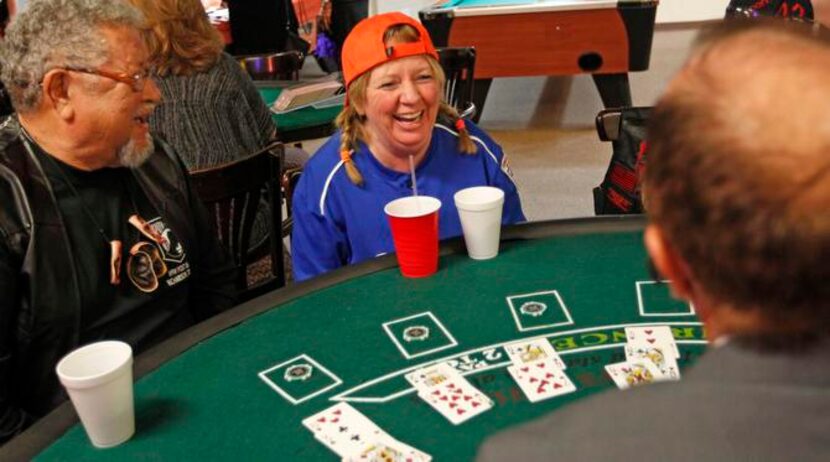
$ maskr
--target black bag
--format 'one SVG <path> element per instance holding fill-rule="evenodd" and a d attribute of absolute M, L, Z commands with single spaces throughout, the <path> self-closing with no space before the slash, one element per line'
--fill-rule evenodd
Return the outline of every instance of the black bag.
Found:
<path fill-rule="evenodd" d="M 598 134 L 603 141 L 611 141 L 613 148 L 611 161 L 602 183 L 593 190 L 595 214 L 599 215 L 608 214 L 635 214 L 643 212 L 640 190 L 640 179 L 646 160 L 647 144 L 645 139 L 647 122 L 651 111 L 651 107 L 628 107 L 616 109 L 601 110 L 596 119 Z"/>
<path fill-rule="evenodd" d="M 762 16 L 773 16 L 810 22 L 814 21 L 814 14 L 812 5 L 810 0 L 767 0 L 763 1 L 753 0 L 731 0 L 726 11 L 726 17 L 743 17 L 752 18 Z"/>

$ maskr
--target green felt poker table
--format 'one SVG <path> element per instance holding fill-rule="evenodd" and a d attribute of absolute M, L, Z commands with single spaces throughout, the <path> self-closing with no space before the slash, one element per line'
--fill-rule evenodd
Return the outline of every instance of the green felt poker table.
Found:
<path fill-rule="evenodd" d="M 307 107 L 280 114 L 270 114 L 277 127 L 277 137 L 284 143 L 288 143 L 331 136 L 335 129 L 333 121 L 342 109 L 342 104 L 323 108 Z M 285 88 L 299 83 L 296 81 L 254 81 L 262 100 L 270 107 Z"/>
<path fill-rule="evenodd" d="M 2 449 L 4 460 L 231 460 L 335 461 L 339 458 L 302 426 L 301 420 L 342 400 L 350 403 L 392 436 L 433 456 L 436 461 L 473 460 L 478 445 L 493 432 L 531 419 L 599 391 L 618 393 L 602 366 L 624 360 L 625 327 L 652 324 L 670 325 L 680 348 L 682 370 L 701 354 L 707 341 L 692 306 L 670 298 L 666 284 L 651 279 L 642 242 L 643 219 L 635 217 L 604 217 L 524 224 L 505 228 L 499 257 L 479 262 L 467 258 L 461 238 L 442 244 L 439 272 L 425 279 L 402 278 L 392 254 L 267 294 L 180 334 L 137 358 L 135 392 L 136 436 L 116 448 L 97 450 L 90 445 L 68 402 Z M 403 375 L 419 367 L 446 360 L 496 403 L 492 409 L 456 427 L 420 399 Z M 566 372 L 578 387 L 577 392 L 530 404 L 504 368 L 510 363 L 502 345 L 526 338 L 547 338 L 567 362 Z M 298 365 L 312 374 L 292 375 Z"/>

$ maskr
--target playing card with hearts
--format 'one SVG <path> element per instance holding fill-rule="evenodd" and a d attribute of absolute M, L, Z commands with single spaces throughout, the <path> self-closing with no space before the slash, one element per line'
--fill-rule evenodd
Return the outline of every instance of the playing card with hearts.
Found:
<path fill-rule="evenodd" d="M 457 425 L 488 410 L 493 407 L 493 401 L 469 383 L 462 376 L 442 383 L 424 390 L 419 391 L 418 395 L 452 423 Z"/>
<path fill-rule="evenodd" d="M 576 386 L 567 376 L 563 370 L 550 360 L 543 360 L 532 363 L 520 364 L 509 366 L 508 371 L 520 387 L 530 402 L 535 402 L 570 393 L 576 391 Z"/>
<path fill-rule="evenodd" d="M 679 350 L 671 330 L 669 326 L 661 325 L 663 326 L 633 326 L 625 328 L 626 336 L 626 343 L 630 345 L 643 346 L 662 346 L 671 348 L 675 357 L 679 359 L 680 355 Z"/>

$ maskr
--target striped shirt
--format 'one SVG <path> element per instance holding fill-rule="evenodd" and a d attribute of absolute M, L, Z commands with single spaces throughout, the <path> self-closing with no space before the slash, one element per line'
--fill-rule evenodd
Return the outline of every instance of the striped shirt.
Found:
<path fill-rule="evenodd" d="M 230 55 L 223 53 L 217 63 L 208 71 L 187 76 L 170 75 L 156 78 L 155 81 L 162 93 L 162 101 L 150 118 L 151 133 L 159 135 L 175 148 L 189 170 L 203 169 L 243 158 L 258 151 L 267 145 L 275 129 L 269 110 L 250 78 Z"/>

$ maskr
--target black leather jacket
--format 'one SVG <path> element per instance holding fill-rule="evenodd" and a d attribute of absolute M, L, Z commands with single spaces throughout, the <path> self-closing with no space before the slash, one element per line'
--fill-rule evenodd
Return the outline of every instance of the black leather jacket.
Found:
<path fill-rule="evenodd" d="M 33 419 L 46 413 L 64 399 L 53 368 L 61 357 L 79 345 L 81 307 L 77 271 L 67 233 L 50 184 L 38 160 L 22 143 L 19 120 L 13 116 L 0 121 L 0 444 L 26 427 Z M 182 163 L 166 143 L 156 140 L 156 151 L 146 163 L 132 171 L 143 191 L 185 247 L 192 269 L 189 306 L 196 320 L 204 319 L 233 305 L 234 297 L 234 271 L 212 232 L 204 232 L 210 228 L 204 208 L 191 189 Z"/>

